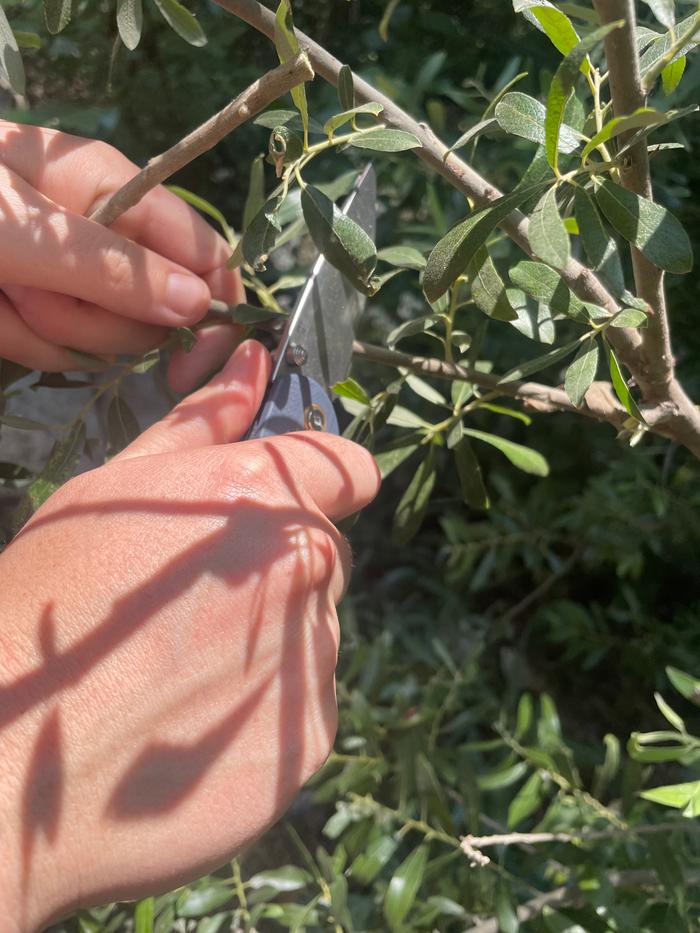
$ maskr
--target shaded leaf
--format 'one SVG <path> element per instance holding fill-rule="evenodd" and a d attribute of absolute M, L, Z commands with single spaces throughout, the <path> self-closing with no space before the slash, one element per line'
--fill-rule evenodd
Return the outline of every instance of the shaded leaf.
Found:
<path fill-rule="evenodd" d="M 621 134 L 637 128 L 658 126 L 669 122 L 667 115 L 649 107 L 641 107 L 630 114 L 612 118 L 596 133 L 586 145 L 581 155 L 581 159 L 584 163 L 590 154 L 600 145 Z"/>
<path fill-rule="evenodd" d="M 478 122 L 467 130 L 449 147 L 448 152 L 452 152 L 466 145 L 480 134 L 498 126 L 498 121 L 495 117 L 491 117 Z"/>
<path fill-rule="evenodd" d="M 440 392 L 422 378 L 413 373 L 409 373 L 406 377 L 406 384 L 418 395 L 430 403 L 445 406 L 447 405 L 446 399 Z"/>
<path fill-rule="evenodd" d="M 191 45 L 198 47 L 206 45 L 207 39 L 202 28 L 194 15 L 177 0 L 154 0 L 155 3 L 164 19 L 178 35 Z"/>
<path fill-rule="evenodd" d="M 540 144 L 545 144 L 545 123 L 546 109 L 544 105 L 531 96 L 521 92 L 512 92 L 505 95 L 495 109 L 495 116 L 501 128 L 507 133 L 521 137 Z M 580 144 L 580 139 L 572 128 L 562 123 L 558 141 L 559 151 L 566 154 L 573 152 Z"/>
<path fill-rule="evenodd" d="M 206 214 L 216 221 L 220 226 L 229 244 L 232 246 L 236 238 L 234 233 L 221 211 L 204 198 L 188 190 L 176 185 L 166 185 L 167 188 L 189 204 Z"/>
<path fill-rule="evenodd" d="M 477 250 L 467 269 L 467 275 L 470 281 L 472 297 L 476 305 L 482 312 L 495 319 L 505 321 L 511 321 L 517 319 L 517 314 L 511 306 L 505 286 L 489 255 L 485 246 Z"/>
<path fill-rule="evenodd" d="M 400 325 L 390 332 L 386 339 L 387 346 L 394 347 L 401 339 L 424 332 L 432 328 L 434 324 L 442 320 L 442 315 L 438 314 L 428 314 L 408 321 Z"/>
<path fill-rule="evenodd" d="M 0 77 L 4 78 L 14 92 L 18 95 L 25 95 L 25 76 L 24 67 L 17 40 L 8 21 L 4 9 L 0 5 Z"/>
<path fill-rule="evenodd" d="M 367 113 L 377 116 L 384 110 L 383 105 L 376 102 L 369 102 L 355 106 L 333 116 L 327 120 L 323 127 L 324 133 L 330 138 L 336 129 L 348 122 L 353 121 L 358 114 Z"/>
<path fill-rule="evenodd" d="M 112 399 L 108 408 L 107 417 L 108 443 L 110 452 L 114 454 L 122 450 L 140 434 L 140 428 L 138 422 L 130 407 L 119 395 L 115 395 Z"/>
<path fill-rule="evenodd" d="M 259 307 L 245 303 L 241 303 L 233 307 L 231 314 L 232 320 L 238 323 L 245 324 L 254 324 L 272 319 L 279 318 L 283 316 L 268 307 Z"/>
<path fill-rule="evenodd" d="M 483 480 L 480 464 L 467 437 L 462 437 L 454 448 L 455 461 L 463 499 L 466 504 L 475 509 L 485 510 L 490 507 L 490 501 Z"/>
<path fill-rule="evenodd" d="M 667 32 L 660 36 L 656 33 L 651 33 L 653 39 L 640 57 L 640 73 L 644 79 L 668 54 L 675 42 L 676 37 L 687 33 L 690 28 L 697 23 L 696 14 L 692 13 L 677 24 L 675 32 Z M 697 34 L 674 56 L 674 60 L 686 54 L 698 44 L 698 38 Z"/>
<path fill-rule="evenodd" d="M 421 463 L 404 493 L 398 505 L 394 518 L 392 533 L 392 540 L 394 544 L 405 545 L 413 538 L 419 529 L 425 516 L 436 477 L 434 446 L 429 445 L 425 458 Z M 398 897 L 397 891 L 394 897 Z"/>
<path fill-rule="evenodd" d="M 593 337 L 582 344 L 576 356 L 567 369 L 565 377 L 565 389 L 569 398 L 576 407 L 580 407 L 584 400 L 585 395 L 595 378 L 598 365 L 598 345 Z"/>
<path fill-rule="evenodd" d="M 556 200 L 556 187 L 551 187 L 542 197 L 532 212 L 529 227 L 530 244 L 534 252 L 541 260 L 558 269 L 564 268 L 570 259 L 570 248 L 569 237 L 560 215 Z"/>
<path fill-rule="evenodd" d="M 505 383 L 519 379 L 533 374 L 551 366 L 570 355 L 580 344 L 580 340 L 577 339 L 526 362 L 520 364 L 506 373 L 500 380 L 501 383 Z"/>
<path fill-rule="evenodd" d="M 605 229 L 594 202 L 588 191 L 579 186 L 575 188 L 574 209 L 582 242 L 592 269 L 599 274 L 615 295 L 620 295 L 624 290 L 624 275 L 617 245 Z"/>
<path fill-rule="evenodd" d="M 14 527 L 19 527 L 72 473 L 79 461 L 85 447 L 86 431 L 84 422 L 80 421 L 73 425 L 67 434 L 54 443 L 47 462 L 39 475 L 29 486 L 13 518 Z"/>
<path fill-rule="evenodd" d="M 422 845 L 417 848 L 403 861 L 394 874 L 387 889 L 383 906 L 383 912 L 389 926 L 392 931 L 398 930 L 414 903 L 424 875 L 428 857 L 428 845 Z"/>
<path fill-rule="evenodd" d="M 558 173 L 558 153 L 559 139 L 565 108 L 574 87 L 576 80 L 589 52 L 611 31 L 620 27 L 622 22 L 613 22 L 594 30 L 569 51 L 553 76 L 548 94 L 545 121 L 545 148 L 548 160 L 554 171 Z"/>
<path fill-rule="evenodd" d="M 256 271 L 264 271 L 267 258 L 274 247 L 281 228 L 278 213 L 283 203 L 283 195 L 268 200 L 257 213 L 244 233 L 234 256 L 238 254 Z"/>
<path fill-rule="evenodd" d="M 370 280 L 376 266 L 377 258 L 375 246 L 368 234 L 354 221 L 339 210 L 321 191 L 307 184 L 302 190 L 301 197 L 302 210 L 311 236 L 318 249 L 334 267 L 340 270 L 357 289 L 365 294 L 373 294 L 376 289 Z"/>
<path fill-rule="evenodd" d="M 616 327 L 639 327 L 647 324 L 648 318 L 645 312 L 635 308 L 624 308 L 614 316 L 611 322 L 611 326 Z"/>
<path fill-rule="evenodd" d="M 370 884 L 393 856 L 400 842 L 398 837 L 390 835 L 382 835 L 372 841 L 368 845 L 355 859 L 350 867 L 349 874 L 358 884 Z"/>
<path fill-rule="evenodd" d="M 644 419 L 640 412 L 636 403 L 630 392 L 623 375 L 619 363 L 611 344 L 603 337 L 607 353 L 609 368 L 612 384 L 618 399 L 630 415 L 638 421 L 644 424 Z"/>
<path fill-rule="evenodd" d="M 15 38 L 20 49 L 30 49 L 35 50 L 41 48 L 43 44 L 41 37 L 37 33 L 20 30 L 13 30 Z"/>
<path fill-rule="evenodd" d="M 141 36 L 143 20 L 142 0 L 117 0 L 117 24 L 120 37 L 125 46 L 130 50 L 134 50 L 138 46 Z"/>
<path fill-rule="evenodd" d="M 495 435 L 469 428 L 464 428 L 464 434 L 487 443 L 501 451 L 513 465 L 524 472 L 543 477 L 549 475 L 549 467 L 546 460 L 542 454 L 529 448 Z"/>
<path fill-rule="evenodd" d="M 235 897 L 231 888 L 222 884 L 214 884 L 193 890 L 186 890 L 178 899 L 176 903 L 176 911 L 179 917 L 192 918 L 201 917 L 230 902 Z"/>
<path fill-rule="evenodd" d="M 420 444 L 418 441 L 404 446 L 395 448 L 375 454 L 375 460 L 379 469 L 382 479 L 384 479 L 419 448 Z"/>
<path fill-rule="evenodd" d="M 597 203 L 613 227 L 627 240 L 639 249 L 650 262 L 662 269 L 679 274 L 689 272 L 693 264 L 692 248 L 687 234 L 676 217 L 663 207 L 624 188 L 609 180 L 603 180 L 598 185 L 595 192 Z"/>
<path fill-rule="evenodd" d="M 35 431 L 40 430 L 44 431 L 48 429 L 46 425 L 40 422 L 25 417 L 12 414 L 0 414 L 0 423 L 12 428 L 19 430 Z"/>
<path fill-rule="evenodd" d="M 413 269 L 419 271 L 425 267 L 426 263 L 426 259 L 422 253 L 414 247 L 406 245 L 398 245 L 391 247 L 387 247 L 378 251 L 377 258 L 400 268 Z"/>
<path fill-rule="evenodd" d="M 646 842 L 653 866 L 668 895 L 671 902 L 682 917 L 687 915 L 685 881 L 681 865 L 677 858 L 673 847 L 668 840 L 661 835 L 655 835 L 648 838 Z"/>
<path fill-rule="evenodd" d="M 491 772 L 481 775 L 477 779 L 478 786 L 481 790 L 490 791 L 497 791 L 511 786 L 521 779 L 528 772 L 528 764 L 523 761 L 519 761 L 514 764 L 508 764 L 510 759 L 506 759 L 505 763 L 498 766 Z"/>
<path fill-rule="evenodd" d="M 279 868 L 260 872 L 251 877 L 247 882 L 248 886 L 255 890 L 268 886 L 277 892 L 288 892 L 302 889 L 314 880 L 309 872 L 294 865 L 287 865 Z"/>
<path fill-rule="evenodd" d="M 495 904 L 499 933 L 518 933 L 520 926 L 514 904 L 509 889 L 502 880 L 498 887 Z"/>
<path fill-rule="evenodd" d="M 53 35 L 57 34 L 63 30 L 69 23 L 72 15 L 72 0 L 44 0 L 44 14 L 46 26 L 49 32 Z"/>
<path fill-rule="evenodd" d="M 651 10 L 657 20 L 663 25 L 669 29 L 675 25 L 675 5 L 674 0 L 642 0 Z"/>
<path fill-rule="evenodd" d="M 275 16 L 274 39 L 276 50 L 281 63 L 285 63 L 295 58 L 300 53 L 300 47 L 295 34 L 290 0 L 280 0 Z M 292 99 L 300 114 L 304 133 L 305 143 L 308 137 L 309 119 L 305 85 L 301 83 L 290 90 Z"/>
<path fill-rule="evenodd" d="M 260 153 L 251 163 L 248 188 L 243 211 L 242 229 L 245 232 L 264 205 L 265 201 L 264 166 L 264 156 Z"/>
<path fill-rule="evenodd" d="M 353 74 L 349 65 L 344 64 L 341 68 L 338 74 L 337 92 L 340 105 L 343 111 L 348 111 L 355 107 L 355 97 L 353 81 Z"/>
<path fill-rule="evenodd" d="M 380 127 L 358 135 L 348 140 L 348 144 L 358 148 L 377 151 L 398 152 L 421 147 L 420 140 L 412 133 L 400 130 Z"/>
<path fill-rule="evenodd" d="M 589 322 L 589 316 L 587 306 L 574 295 L 556 271 L 539 263 L 525 260 L 512 267 L 509 273 L 513 283 L 538 301 L 546 305 L 554 312 L 565 315 L 581 322 Z"/>
<path fill-rule="evenodd" d="M 541 302 L 534 304 L 522 290 L 509 287 L 506 291 L 510 304 L 518 317 L 510 323 L 513 327 L 525 336 L 544 344 L 553 344 L 556 334 L 552 311 L 547 305 Z"/>

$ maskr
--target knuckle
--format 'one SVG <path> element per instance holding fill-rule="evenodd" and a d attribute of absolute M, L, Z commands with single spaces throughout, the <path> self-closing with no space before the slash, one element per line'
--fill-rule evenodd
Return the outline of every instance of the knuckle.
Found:
<path fill-rule="evenodd" d="M 120 292 L 130 292 L 134 289 L 136 264 L 138 247 L 126 239 L 117 247 L 108 247 L 105 257 L 105 269 L 107 281 L 107 287 L 113 291 Z"/>

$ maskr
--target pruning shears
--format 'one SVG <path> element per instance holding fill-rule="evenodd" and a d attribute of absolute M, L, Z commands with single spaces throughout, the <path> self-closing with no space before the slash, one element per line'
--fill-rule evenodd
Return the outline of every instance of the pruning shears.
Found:
<path fill-rule="evenodd" d="M 338 420 L 334 409 L 332 387 L 347 378 L 351 362 L 355 327 L 366 300 L 321 253 L 317 259 L 283 331 L 279 344 L 273 356 L 273 371 L 265 398 L 247 437 L 254 438 L 276 435 L 302 430 L 324 431 L 340 434 Z M 341 210 L 358 224 L 374 239 L 376 216 L 376 177 L 373 167 L 370 163 L 361 173 Z"/>

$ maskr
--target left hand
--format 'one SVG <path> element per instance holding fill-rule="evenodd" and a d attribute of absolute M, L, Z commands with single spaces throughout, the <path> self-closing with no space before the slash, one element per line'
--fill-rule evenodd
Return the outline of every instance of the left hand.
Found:
<path fill-rule="evenodd" d="M 245 300 L 239 273 L 225 268 L 231 248 L 192 208 L 162 186 L 151 191 L 108 229 L 86 219 L 89 214 L 138 172 L 138 167 L 109 145 L 48 129 L 0 121 L 0 236 L 4 245 L 0 258 L 0 356 L 32 368 L 53 371 L 87 369 L 86 363 L 66 348 L 94 355 L 141 354 L 165 341 L 168 327 L 190 326 L 203 318 L 212 297 L 234 304 Z M 226 323 L 205 329 L 191 353 L 174 352 L 168 376 L 173 389 L 186 391 L 228 358 L 239 337 L 239 329 Z"/>

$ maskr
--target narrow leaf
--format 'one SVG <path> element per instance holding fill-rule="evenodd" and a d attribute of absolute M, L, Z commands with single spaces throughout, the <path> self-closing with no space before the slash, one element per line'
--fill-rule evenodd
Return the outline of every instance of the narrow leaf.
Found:
<path fill-rule="evenodd" d="M 606 231 L 594 202 L 587 190 L 578 186 L 575 190 L 574 209 L 584 249 L 593 270 L 598 273 L 614 294 L 619 296 L 624 290 L 624 275 L 617 245 L 614 240 Z"/>
<path fill-rule="evenodd" d="M 134 933 L 153 933 L 154 927 L 154 908 L 155 900 L 152 896 L 142 900 L 136 905 L 134 913 Z"/>
<path fill-rule="evenodd" d="M 506 288 L 487 251 L 485 246 L 479 248 L 471 261 L 467 270 L 467 275 L 471 284 L 472 297 L 476 305 L 482 312 L 495 319 L 505 321 L 512 321 L 517 319 L 517 314 L 513 309 L 509 301 Z"/>
<path fill-rule="evenodd" d="M 281 63 L 285 63 L 299 55 L 300 47 L 295 34 L 290 0 L 280 0 L 275 16 L 274 39 L 277 52 Z M 302 82 L 290 91 L 292 99 L 300 114 L 303 127 L 305 144 L 308 138 L 309 122 L 308 108 L 305 87 Z"/>
<path fill-rule="evenodd" d="M 407 245 L 398 245 L 391 247 L 387 247 L 378 251 L 377 258 L 399 268 L 412 269 L 420 271 L 426 266 L 426 260 L 423 254 L 415 248 Z"/>
<path fill-rule="evenodd" d="M 408 321 L 400 325 L 390 332 L 386 339 L 387 346 L 394 347 L 399 341 L 407 337 L 426 332 L 442 319 L 442 315 L 438 314 L 429 314 Z"/>
<path fill-rule="evenodd" d="M 567 264 L 570 258 L 570 248 L 569 237 L 560 215 L 556 200 L 556 187 L 551 187 L 542 197 L 533 210 L 530 221 L 529 230 L 530 243 L 535 254 L 546 263 L 558 269 L 563 269 Z"/>
<path fill-rule="evenodd" d="M 382 479 L 384 479 L 414 453 L 420 446 L 418 442 L 375 454 L 375 460 L 379 469 Z"/>
<path fill-rule="evenodd" d="M 581 155 L 582 163 L 586 161 L 588 157 L 598 146 L 623 133 L 642 127 L 649 127 L 662 125 L 670 121 L 666 115 L 650 107 L 640 107 L 631 114 L 610 119 L 591 139 L 586 145 Z"/>
<path fill-rule="evenodd" d="M 130 50 L 134 50 L 138 46 L 141 36 L 143 19 L 142 0 L 117 0 L 117 24 L 120 37 L 125 46 Z"/>
<path fill-rule="evenodd" d="M 549 467 L 545 458 L 538 452 L 524 446 L 494 435 L 474 429 L 466 428 L 463 430 L 468 436 L 478 439 L 495 447 L 503 453 L 511 463 L 519 469 L 531 474 L 543 477 L 549 475 Z"/>
<path fill-rule="evenodd" d="M 572 92 L 580 70 L 588 54 L 609 32 L 620 27 L 623 23 L 618 21 L 606 25 L 595 30 L 577 44 L 566 56 L 553 76 L 547 99 L 547 110 L 545 120 L 545 147 L 548 160 L 554 171 L 558 174 L 558 150 L 560 133 L 565 107 Z"/>
<path fill-rule="evenodd" d="M 667 785 L 649 789 L 641 792 L 641 795 L 644 799 L 667 806 L 680 809 L 684 808 L 690 800 L 700 788 L 700 781 L 695 781 L 671 785 Z"/>
<path fill-rule="evenodd" d="M 480 464 L 467 437 L 462 437 L 454 448 L 455 461 L 463 499 L 466 504 L 475 509 L 484 510 L 490 508 L 490 501 L 483 480 Z"/>
<path fill-rule="evenodd" d="M 388 152 L 399 152 L 421 147 L 421 142 L 414 134 L 401 130 L 379 127 L 370 131 L 359 134 L 348 140 L 348 144 L 357 148 Z"/>
<path fill-rule="evenodd" d="M 191 45 L 198 47 L 206 46 L 207 40 L 206 35 L 194 15 L 177 0 L 154 0 L 155 3 L 164 19 L 178 35 Z"/>
<path fill-rule="evenodd" d="M 658 21 L 667 28 L 670 29 L 675 25 L 675 7 L 674 0 L 642 0 L 649 7 Z"/>
<path fill-rule="evenodd" d="M 448 152 L 452 152 L 466 145 L 482 133 L 494 128 L 499 125 L 496 118 L 492 117 L 478 122 L 466 131 L 449 147 Z"/>
<path fill-rule="evenodd" d="M 235 234 L 221 211 L 204 198 L 188 190 L 178 186 L 172 185 L 167 185 L 166 187 L 189 204 L 206 214 L 217 222 L 230 245 L 235 241 Z"/>
<path fill-rule="evenodd" d="M 341 68 L 338 74 L 337 92 L 340 105 L 343 111 L 348 111 L 355 107 L 355 97 L 352 71 L 349 65 L 344 64 Z"/>
<path fill-rule="evenodd" d="M 665 670 L 668 678 L 673 686 L 683 697 L 696 704 L 700 704 L 700 681 L 682 670 L 667 665 Z"/>
<path fill-rule="evenodd" d="M 264 173 L 264 157 L 261 153 L 252 161 L 250 171 L 248 189 L 244 206 L 243 215 L 243 231 L 247 230 L 254 218 L 260 211 L 264 204 L 265 200 Z"/>
<path fill-rule="evenodd" d="M 545 266 L 540 263 L 524 260 L 509 270 L 512 283 L 556 313 L 565 315 L 581 322 L 587 322 L 590 317 L 586 306 L 571 292 L 566 284 L 556 271 Z"/>
<path fill-rule="evenodd" d="M 114 454 L 125 448 L 141 431 L 137 420 L 130 407 L 120 396 L 116 395 L 111 401 L 107 413 L 108 443 L 110 452 Z"/>
<path fill-rule="evenodd" d="M 18 95 L 25 95 L 25 76 L 24 67 L 17 40 L 8 21 L 4 9 L 0 5 L 0 76 L 5 78 L 12 90 Z"/>
<path fill-rule="evenodd" d="M 501 383 L 507 383 L 533 374 L 551 366 L 570 355 L 580 344 L 580 340 L 575 340 L 567 344 L 552 350 L 527 362 L 521 364 L 506 373 L 500 380 Z"/>
<path fill-rule="evenodd" d="M 389 926 L 392 931 L 400 929 L 403 921 L 413 905 L 422 882 L 428 857 L 428 845 L 421 845 L 412 852 L 401 864 L 397 869 L 390 882 L 384 899 L 383 912 Z"/>
<path fill-rule="evenodd" d="M 419 529 L 426 514 L 431 494 L 435 483 L 436 475 L 434 447 L 430 444 L 426 455 L 405 491 L 400 501 L 395 514 L 392 532 L 392 540 L 394 544 L 405 545 L 413 538 Z M 392 901 L 398 899 L 399 891 L 395 890 Z"/>
<path fill-rule="evenodd" d="M 240 242 L 240 252 L 247 263 L 257 271 L 264 271 L 268 255 L 273 249 L 282 227 L 277 216 L 284 200 L 281 195 L 267 201 L 255 216 L 246 230 Z"/>
<path fill-rule="evenodd" d="M 350 876 L 359 884 L 370 884 L 392 857 L 398 847 L 400 841 L 398 837 L 389 835 L 382 835 L 368 844 L 366 848 L 354 860 L 349 871 Z"/>
<path fill-rule="evenodd" d="M 548 0 L 514 0 L 513 7 L 516 13 L 522 12 L 526 18 L 538 28 L 545 33 L 555 47 L 562 55 L 566 55 L 579 43 L 580 39 L 569 18 Z"/>
<path fill-rule="evenodd" d="M 368 102 L 348 109 L 331 117 L 324 125 L 323 129 L 325 134 L 330 138 L 333 134 L 335 130 L 354 119 L 358 114 L 365 113 L 371 114 L 375 116 L 379 115 L 383 109 L 383 105 L 376 102 Z"/>
<path fill-rule="evenodd" d="M 495 116 L 501 128 L 507 133 L 524 138 L 542 145 L 545 141 L 545 125 L 546 107 L 534 98 L 522 92 L 512 92 L 505 95 L 495 108 Z M 566 124 L 562 124 L 558 141 L 559 151 L 566 154 L 573 152 L 580 144 L 580 138 L 573 129 Z"/>
<path fill-rule="evenodd" d="M 614 316 L 613 320 L 610 322 L 612 327 L 639 327 L 647 324 L 648 318 L 645 312 L 635 308 L 624 308 Z"/>
<path fill-rule="evenodd" d="M 72 0 L 44 0 L 44 10 L 45 22 L 48 30 L 52 35 L 60 32 L 69 24 L 72 14 Z"/>
<path fill-rule="evenodd" d="M 44 430 L 48 430 L 47 426 L 35 420 L 21 416 L 9 414 L 0 414 L 0 423 L 17 430 L 25 430 L 29 431 Z"/>
<path fill-rule="evenodd" d="M 598 205 L 614 228 L 627 240 L 639 249 L 647 259 L 659 268 L 679 274 L 690 272 L 693 264 L 692 248 L 687 234 L 677 218 L 663 207 L 624 188 L 609 180 L 600 181 L 595 193 Z"/>
<path fill-rule="evenodd" d="M 567 369 L 565 377 L 565 389 L 569 398 L 576 407 L 580 407 L 583 402 L 585 395 L 595 378 L 598 365 L 598 348 L 595 338 L 591 338 L 582 345 L 576 356 Z"/>
<path fill-rule="evenodd" d="M 605 345 L 607 353 L 609 370 L 614 390 L 620 402 L 630 415 L 638 421 L 644 424 L 644 419 L 635 401 L 630 392 L 625 380 L 618 360 L 612 347 L 608 341 L 604 338 Z"/>
<path fill-rule="evenodd" d="M 347 398 L 354 399 L 366 405 L 371 405 L 371 400 L 367 393 L 357 381 L 350 377 L 345 380 L 337 383 L 332 386 L 332 391 L 338 395 Z"/>
<path fill-rule="evenodd" d="M 661 74 L 663 91 L 668 97 L 678 86 L 684 74 L 687 60 L 686 55 L 681 55 L 665 66 Z"/>
<path fill-rule="evenodd" d="M 514 829 L 539 809 L 544 799 L 544 783 L 539 771 L 535 771 L 527 780 L 510 803 L 508 810 L 507 825 L 509 829 Z"/>
<path fill-rule="evenodd" d="M 370 279 L 377 263 L 376 249 L 370 237 L 358 224 L 340 210 L 319 190 L 308 185 L 302 190 L 301 197 L 302 210 L 311 236 L 317 247 L 331 264 L 342 272 L 357 289 L 365 294 L 373 294 L 375 289 Z"/>

